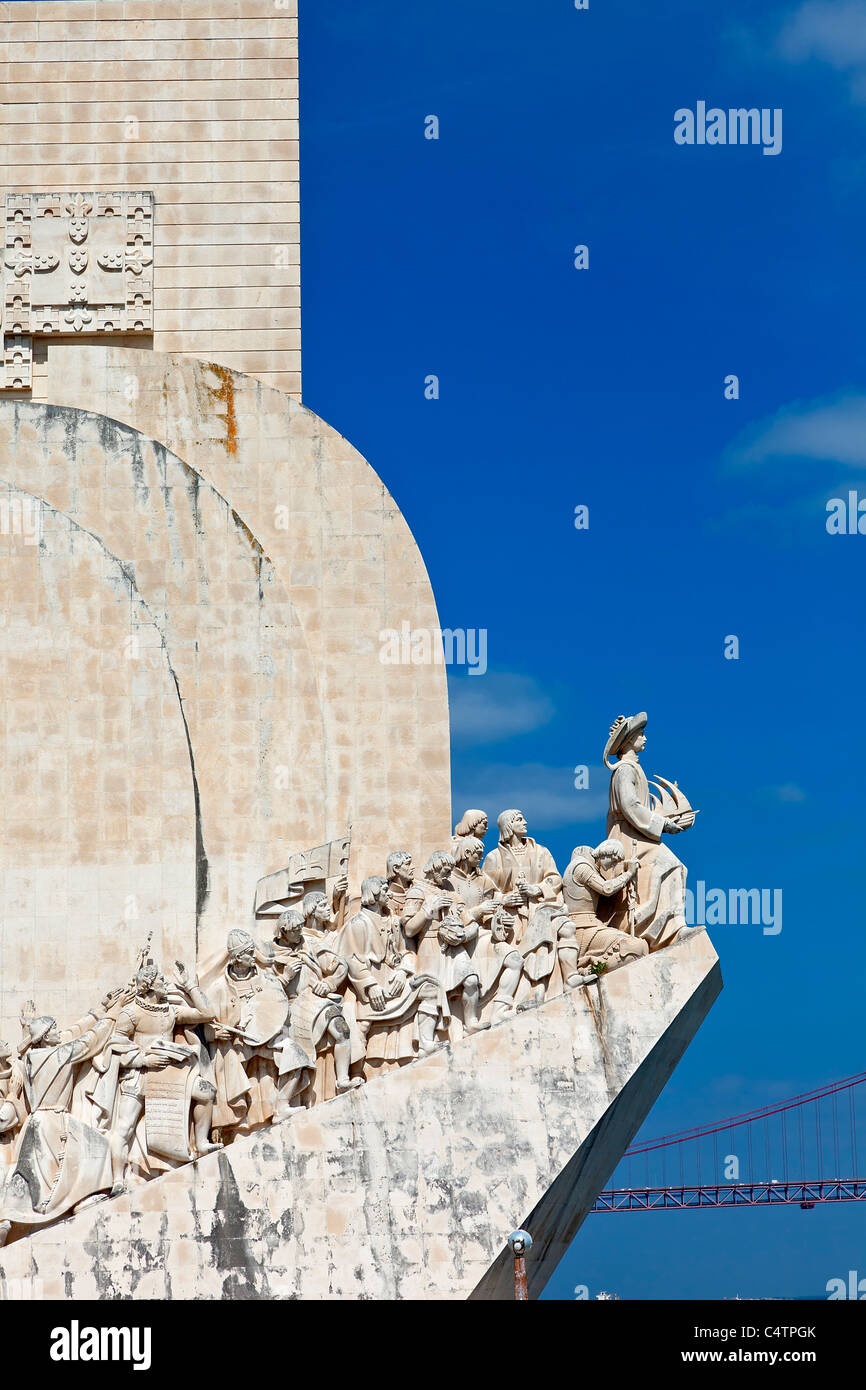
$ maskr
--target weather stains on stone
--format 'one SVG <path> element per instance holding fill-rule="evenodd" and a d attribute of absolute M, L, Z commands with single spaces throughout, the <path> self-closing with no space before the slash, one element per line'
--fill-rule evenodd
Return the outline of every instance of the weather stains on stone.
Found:
<path fill-rule="evenodd" d="M 220 386 L 216 388 L 205 384 L 205 391 L 212 401 L 225 406 L 225 415 L 217 417 L 225 420 L 225 437 L 223 442 L 228 453 L 234 456 L 238 451 L 238 433 L 235 394 L 234 374 L 229 369 L 210 362 L 205 369 L 216 376 Z M 203 409 L 202 414 L 208 413 Z"/>
<path fill-rule="evenodd" d="M 223 1282 L 223 1297 L 235 1299 L 249 1299 L 267 1296 L 267 1280 L 264 1270 L 256 1264 L 248 1248 L 250 1214 L 241 1197 L 238 1185 L 228 1156 L 222 1152 L 218 1155 L 220 1182 L 214 1209 L 214 1224 L 209 1240 L 215 1268 L 229 1272 Z"/>
<path fill-rule="evenodd" d="M 144 1276 L 154 1270 L 164 1273 L 169 1235 L 168 1216 L 163 1213 L 160 1223 L 158 1240 L 154 1241 L 133 1237 L 129 1240 L 126 1250 L 125 1273 L 129 1275 L 129 1295 L 134 1296 Z"/>

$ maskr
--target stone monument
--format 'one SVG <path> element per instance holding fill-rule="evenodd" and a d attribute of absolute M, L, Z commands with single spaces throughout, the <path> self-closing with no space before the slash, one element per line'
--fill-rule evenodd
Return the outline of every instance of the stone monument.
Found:
<path fill-rule="evenodd" d="M 0 1278 L 39 1274 L 48 1297 L 508 1297 L 507 1232 L 530 1229 L 529 1285 L 539 1292 L 721 987 L 717 960 L 704 931 L 685 927 L 685 867 L 660 838 L 690 829 L 697 814 L 674 783 L 643 773 L 646 714 L 616 719 L 604 755 L 612 774 L 607 840 L 577 849 L 562 873 L 518 810 L 467 810 L 451 835 L 448 700 L 443 666 L 381 663 L 381 630 L 440 627 L 425 567 L 404 518 L 368 463 L 300 400 L 296 9 L 260 0 L 39 0 L 0 7 L 0 35 L 9 58 L 2 321 L 0 565 L 7 582 L 0 645 L 4 711 L 0 1051 Z M 484 836 L 494 814 L 499 842 L 484 859 Z M 40 131 L 56 133 L 49 157 Z"/>

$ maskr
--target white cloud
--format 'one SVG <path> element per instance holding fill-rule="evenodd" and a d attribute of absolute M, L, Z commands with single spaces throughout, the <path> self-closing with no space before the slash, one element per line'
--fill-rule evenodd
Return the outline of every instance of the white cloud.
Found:
<path fill-rule="evenodd" d="M 482 676 L 449 677 L 449 691 L 452 742 L 456 745 L 476 745 L 502 741 L 519 734 L 531 732 L 550 722 L 555 713 L 554 701 L 530 677 L 514 673 L 489 672 Z"/>
<path fill-rule="evenodd" d="M 784 23 L 776 37 L 776 51 L 783 60 L 797 64 L 812 60 L 823 63 L 837 71 L 848 74 L 849 97 L 857 104 L 866 103 L 866 0 L 806 0 Z"/>
<path fill-rule="evenodd" d="M 841 70 L 862 67 L 866 70 L 866 0 L 806 0 L 784 23 L 777 39 L 779 53 L 788 61 L 800 62 L 815 58 Z"/>
<path fill-rule="evenodd" d="M 496 817 L 502 810 L 517 807 L 526 815 L 530 835 L 537 839 L 537 831 L 546 831 L 574 823 L 598 821 L 598 840 L 602 839 L 608 807 L 608 789 L 609 775 L 601 766 L 589 768 L 589 787 L 581 791 L 574 788 L 574 770 L 569 767 L 552 767 L 535 761 L 521 764 L 492 763 L 471 771 L 455 768 L 453 802 L 455 822 L 467 807 L 478 807 L 487 811 L 491 828 L 495 827 Z"/>
<path fill-rule="evenodd" d="M 806 792 L 795 783 L 787 783 L 781 785 L 773 786 L 766 789 L 764 795 L 777 802 L 788 804 L 801 804 L 808 800 Z"/>
<path fill-rule="evenodd" d="M 736 439 L 726 452 L 727 461 L 737 466 L 750 467 L 766 465 L 782 459 L 799 458 L 844 465 L 853 468 L 866 468 L 866 395 L 844 394 L 831 399 L 795 404 L 783 408 L 767 420 L 761 421 Z"/>

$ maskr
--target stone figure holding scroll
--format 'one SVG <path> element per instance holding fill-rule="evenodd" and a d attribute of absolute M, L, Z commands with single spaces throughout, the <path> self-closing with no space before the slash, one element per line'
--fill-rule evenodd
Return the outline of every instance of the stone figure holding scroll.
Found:
<path fill-rule="evenodd" d="M 624 903 L 617 903 L 609 920 L 613 926 L 645 939 L 651 952 L 673 942 L 687 927 L 685 919 L 686 868 L 661 838 L 686 831 L 694 824 L 696 813 L 675 785 L 665 781 L 654 796 L 639 758 L 646 746 L 646 712 L 629 717 L 619 716 L 612 726 L 603 757 L 606 766 L 611 769 L 610 805 L 607 823 L 607 838 L 621 842 L 625 860 L 638 859 L 636 894 Z"/>
<path fill-rule="evenodd" d="M 216 1090 L 206 1074 L 209 1070 L 207 1056 L 192 1029 L 215 1018 L 214 1010 L 182 962 L 176 962 L 176 986 L 190 1003 L 176 1004 L 169 1001 L 169 986 L 153 960 L 147 959 L 136 972 L 134 997 L 121 1008 L 111 1042 L 119 1067 L 119 1097 L 111 1126 L 112 1194 L 125 1190 L 127 1164 L 136 1130 L 143 1119 L 144 1130 L 139 1139 L 146 1161 L 157 1160 L 157 1167 L 185 1162 L 221 1147 L 209 1139 Z M 190 1145 L 190 1112 L 192 1116 L 194 1148 Z M 187 1031 L 183 1041 L 177 1036 Z"/>
<path fill-rule="evenodd" d="M 214 1086 L 207 1077 L 207 1054 L 191 1030 L 182 1042 L 178 1035 L 214 1018 L 214 1011 L 180 960 L 176 961 L 178 990 L 189 999 L 189 1004 L 173 1004 L 168 997 L 168 985 L 155 962 L 148 958 L 135 975 L 135 995 L 120 1009 L 111 1044 L 120 1069 L 120 1091 L 111 1128 L 111 1194 L 123 1193 L 126 1185 L 126 1168 L 136 1131 L 143 1120 L 138 1142 L 147 1166 L 156 1159 L 157 1170 L 212 1152 L 221 1145 L 211 1143 L 210 1131 L 214 1102 Z M 190 1146 L 190 1110 L 195 1148 Z"/>

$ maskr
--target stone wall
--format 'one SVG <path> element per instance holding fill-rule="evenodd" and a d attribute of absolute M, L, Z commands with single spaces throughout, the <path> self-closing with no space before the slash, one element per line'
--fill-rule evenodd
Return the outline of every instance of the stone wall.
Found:
<path fill-rule="evenodd" d="M 353 899 L 365 874 L 384 871 L 386 854 L 397 845 L 420 857 L 450 843 L 450 800 L 447 690 L 444 666 L 383 665 L 378 634 L 386 627 L 439 625 L 426 571 L 405 521 L 374 471 L 336 432 L 285 394 L 225 369 L 152 352 L 73 345 L 50 349 L 47 405 L 8 397 L 0 401 L 0 528 L 6 577 L 2 675 L 7 718 L 0 734 L 0 758 L 9 792 L 4 811 L 4 924 L 0 931 L 0 1036 L 16 1038 L 19 1005 L 30 997 L 68 1024 L 127 977 L 148 929 L 160 958 L 207 961 L 222 949 L 230 926 L 250 927 L 257 880 L 286 866 L 292 854 L 353 832 L 350 876 Z M 60 584 L 54 571 L 73 562 L 54 543 L 75 534 L 74 576 Z M 38 537 L 27 532 L 30 505 L 45 523 Z M 82 569 L 85 545 L 101 558 Z"/>
<path fill-rule="evenodd" d="M 132 426 L 180 456 L 233 505 L 263 547 L 298 617 L 312 661 L 323 723 L 325 792 L 318 821 L 323 833 L 295 850 L 343 835 L 348 820 L 353 827 L 352 871 L 356 887 L 364 874 L 383 872 L 387 852 L 400 846 L 419 856 L 450 844 L 450 757 L 447 682 L 444 665 L 393 665 L 380 662 L 380 631 L 409 622 L 414 629 L 438 630 L 438 616 L 426 568 L 405 518 L 373 469 L 341 434 L 299 404 L 251 379 L 201 364 L 133 349 L 76 345 L 50 347 L 46 395 L 56 404 L 83 404 Z M 239 819 L 232 832 L 243 838 L 244 826 Z M 283 866 L 271 861 L 262 872 Z"/>
<path fill-rule="evenodd" d="M 172 453 L 127 428 L 88 412 L 0 400 L 0 443 L 10 512 L 18 488 L 44 503 L 44 528 L 37 544 L 13 525 L 6 536 L 8 590 L 4 644 L 5 755 L 31 759 L 17 795 L 5 801 L 4 858 L 11 855 L 16 909 L 3 919 L 3 1027 L 10 1029 L 21 996 L 35 993 L 66 1024 L 95 1002 L 107 986 L 128 977 L 138 941 L 153 926 L 157 951 L 168 961 L 216 946 L 228 920 L 246 922 L 261 869 L 319 830 L 324 796 L 323 732 L 314 671 L 300 624 L 270 562 L 225 499 Z M 48 996 L 39 956 L 66 956 L 58 985 Z M 87 645 L 81 653 L 66 635 L 78 629 Z M 23 969 L 23 942 L 31 969 Z"/>
<path fill-rule="evenodd" d="M 7 192 L 149 190 L 155 194 L 154 347 L 159 352 L 176 352 L 220 362 L 300 397 L 300 298 L 297 1 L 262 0 L 31 0 L 26 4 L 0 4 L 2 66 L 0 219 Z M 33 397 L 44 400 L 44 344 L 36 343 Z"/>
<path fill-rule="evenodd" d="M 0 531 L 0 561 L 4 598 L 0 635 L 0 699 L 3 711 L 3 796 L 0 805 L 3 869 L 0 879 L 0 960 L 2 1036 L 17 1040 L 19 1009 L 33 996 L 70 1024 L 101 998 L 99 968 L 126 974 L 145 921 L 157 929 L 170 953 L 195 953 L 195 792 L 180 697 L 157 618 L 124 564 L 82 525 L 61 511 L 6 483 L 0 492 L 0 510 L 14 518 L 38 516 L 42 541 L 32 543 L 22 526 Z M 0 448 L 9 447 L 8 422 L 0 417 Z M 138 659 L 129 660 L 130 643 L 138 645 Z M 55 441 L 62 437 L 62 422 L 55 420 Z M 37 473 L 22 462 L 20 477 Z"/>

